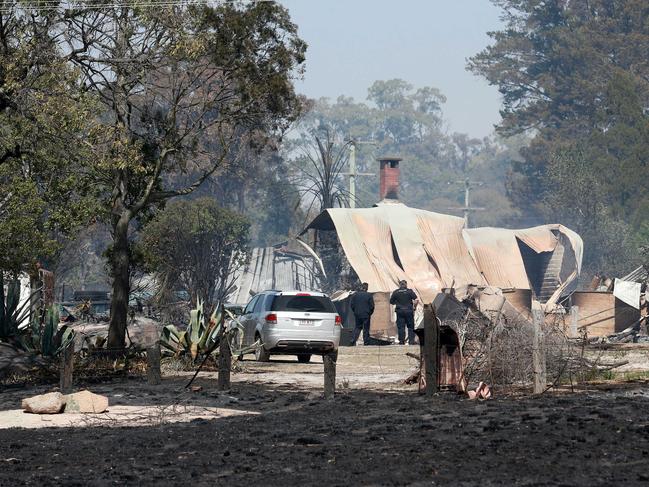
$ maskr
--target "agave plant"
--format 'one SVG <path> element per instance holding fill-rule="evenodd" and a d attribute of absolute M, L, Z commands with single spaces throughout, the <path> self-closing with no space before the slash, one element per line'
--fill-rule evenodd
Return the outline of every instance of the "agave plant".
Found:
<path fill-rule="evenodd" d="M 68 346 L 74 341 L 75 335 L 75 331 L 66 325 L 59 328 L 60 317 L 59 313 L 59 309 L 57 305 L 52 305 L 45 310 L 45 315 L 42 325 L 37 316 L 32 322 L 29 328 L 24 330 L 19 339 L 23 349 L 40 354 L 45 357 L 56 357 Z"/>
<path fill-rule="evenodd" d="M 199 353 L 204 353 L 208 350 L 215 348 L 221 328 L 222 322 L 220 308 L 218 305 L 206 323 L 203 304 L 199 298 L 197 308 L 190 310 L 190 320 L 186 330 L 179 330 L 176 326 L 172 325 L 165 326 L 162 331 L 161 346 L 168 351 L 175 355 L 191 355 L 192 359 L 196 359 Z"/>
<path fill-rule="evenodd" d="M 20 282 L 16 279 L 9 282 L 6 298 L 5 296 L 1 278 L 0 280 L 0 341 L 9 342 L 17 342 L 21 334 L 20 325 L 25 321 L 29 314 L 30 309 L 29 304 L 31 300 L 27 300 L 21 305 L 19 304 L 20 300 Z"/>
<path fill-rule="evenodd" d="M 58 306 L 54 305 L 46 309 L 44 321 L 41 325 L 39 317 L 34 317 L 28 326 L 22 326 L 29 316 L 32 296 L 20 305 L 20 284 L 18 280 L 12 280 L 8 286 L 6 299 L 2 285 L 0 288 L 0 341 L 8 343 L 24 351 L 39 354 L 46 357 L 56 357 L 74 338 L 74 331 L 65 325 L 59 330 L 59 315 Z"/>
<path fill-rule="evenodd" d="M 254 351 L 254 346 L 244 350 L 240 348 L 237 342 L 237 337 L 243 332 L 243 327 L 231 312 L 218 305 L 206 322 L 203 303 L 200 299 L 197 304 L 197 308 L 190 311 L 190 322 L 185 330 L 179 330 L 174 324 L 163 327 L 160 343 L 164 354 L 177 356 L 184 355 L 190 356 L 195 360 L 198 356 L 208 353 L 218 353 L 218 346 L 223 335 L 229 341 L 233 356 Z"/>

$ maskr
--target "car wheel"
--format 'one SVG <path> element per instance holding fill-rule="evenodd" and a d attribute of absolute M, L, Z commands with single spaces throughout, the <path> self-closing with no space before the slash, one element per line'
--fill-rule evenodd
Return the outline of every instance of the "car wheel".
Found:
<path fill-rule="evenodd" d="M 311 354 L 298 354 L 297 357 L 299 363 L 309 363 L 311 359 Z"/>
<path fill-rule="evenodd" d="M 255 359 L 260 362 L 265 362 L 269 361 L 270 357 L 270 353 L 265 349 L 263 344 L 262 344 L 256 349 L 255 354 Z M 256 341 L 261 341 L 261 338 L 258 334 L 256 337 Z"/>

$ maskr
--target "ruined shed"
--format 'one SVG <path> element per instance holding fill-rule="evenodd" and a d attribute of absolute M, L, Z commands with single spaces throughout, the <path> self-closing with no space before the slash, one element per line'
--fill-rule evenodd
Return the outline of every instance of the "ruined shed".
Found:
<path fill-rule="evenodd" d="M 602 337 L 618 333 L 635 324 L 640 319 L 640 311 L 615 296 L 613 292 L 591 291 L 577 291 L 571 297 L 572 305 L 578 307 L 579 315 L 578 328 L 585 329 L 589 337 Z M 575 333 L 575 337 L 580 336 Z"/>

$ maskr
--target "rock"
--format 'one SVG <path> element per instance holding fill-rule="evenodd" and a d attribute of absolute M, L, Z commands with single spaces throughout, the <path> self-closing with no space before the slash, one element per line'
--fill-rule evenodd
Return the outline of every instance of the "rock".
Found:
<path fill-rule="evenodd" d="M 35 396 L 28 398 L 22 399 L 22 407 L 27 413 L 42 414 L 57 414 L 62 412 L 65 405 L 65 397 L 59 392 L 53 392 Z"/>
<path fill-rule="evenodd" d="M 66 395 L 65 400 L 66 404 L 65 409 L 65 413 L 102 413 L 106 411 L 108 407 L 108 399 L 106 396 L 95 394 L 89 391 L 85 390 L 75 393 Z"/>

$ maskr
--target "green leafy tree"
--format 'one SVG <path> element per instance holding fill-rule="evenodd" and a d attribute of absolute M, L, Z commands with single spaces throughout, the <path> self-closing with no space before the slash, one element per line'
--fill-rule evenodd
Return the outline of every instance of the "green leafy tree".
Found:
<path fill-rule="evenodd" d="M 649 47 L 649 28 L 645 20 L 649 14 L 649 5 L 643 0 L 568 2 L 561 0 L 493 0 L 502 10 L 506 25 L 505 30 L 489 33 L 495 42 L 470 60 L 468 68 L 498 87 L 503 97 L 502 122 L 499 128 L 500 132 L 510 134 L 530 129 L 554 128 L 576 134 L 589 132 L 595 127 L 604 128 L 608 121 L 599 119 L 597 112 L 607 103 L 606 91 L 611 80 L 623 73 L 630 75 L 639 83 L 638 88 L 645 103 L 649 94 L 647 54 Z"/>
<path fill-rule="evenodd" d="M 637 260 L 634 256 L 633 233 L 629 224 L 616 218 L 611 207 L 603 203 L 597 196 L 606 190 L 599 176 L 593 169 L 592 163 L 584 151 L 576 149 L 557 152 L 548 165 L 546 175 L 553 189 L 543 196 L 545 216 L 559 221 L 579 233 L 586 243 L 584 250 L 584 273 L 587 279 L 589 275 L 600 272 L 610 275 L 624 275 Z"/>
<path fill-rule="evenodd" d="M 233 281 L 234 275 L 246 261 L 248 255 L 247 248 L 249 233 L 249 223 L 246 218 L 235 212 L 221 207 L 211 198 L 199 198 L 190 201 L 180 200 L 171 202 L 165 209 L 161 211 L 142 229 L 140 245 L 148 268 L 155 272 L 165 295 L 181 290 L 189 294 L 193 306 L 201 300 L 209 311 L 215 303 L 225 298 Z"/>
<path fill-rule="evenodd" d="M 22 270 L 32 270 L 37 260 L 48 265 L 56 256 L 63 240 L 88 219 L 93 209 L 92 199 L 84 181 L 82 168 L 91 151 L 86 143 L 92 132 L 92 99 L 77 92 L 77 74 L 67 65 L 65 56 L 57 42 L 58 16 L 53 12 L 37 14 L 25 9 L 20 2 L 5 2 L 0 13 L 0 235 L 0 271 L 18 272 Z"/>
<path fill-rule="evenodd" d="M 293 90 L 292 77 L 299 74 L 304 58 L 305 45 L 297 36 L 297 30 L 284 7 L 268 2 L 244 4 L 229 2 L 213 7 L 171 6 L 154 9 L 128 6 L 80 8 L 67 13 L 65 34 L 71 63 L 82 73 L 84 87 L 102 102 L 103 143 L 95 147 L 96 159 L 91 176 L 104 190 L 104 208 L 109 218 L 113 242 L 109 255 L 113 282 L 108 348 L 124 347 L 132 256 L 131 228 L 170 198 L 191 193 L 213 174 L 227 159 L 241 134 L 281 132 L 299 110 L 300 103 Z M 198 175 L 189 182 L 175 176 L 182 173 Z"/>
<path fill-rule="evenodd" d="M 522 159 L 515 161 L 508 182 L 509 194 L 514 204 L 524 212 L 555 220 L 558 214 L 583 232 L 587 247 L 586 266 L 607 272 L 620 272 L 632 265 L 632 242 L 648 218 L 645 210 L 649 205 L 643 182 L 649 175 L 649 73 L 647 54 L 649 50 L 649 4 L 640 0 L 575 2 L 526 0 L 500 0 L 493 2 L 502 8 L 507 24 L 504 30 L 490 34 L 495 42 L 470 60 L 468 68 L 498 87 L 503 97 L 502 122 L 498 130 L 504 134 L 531 132 L 534 138 L 529 147 L 522 150 Z"/>

